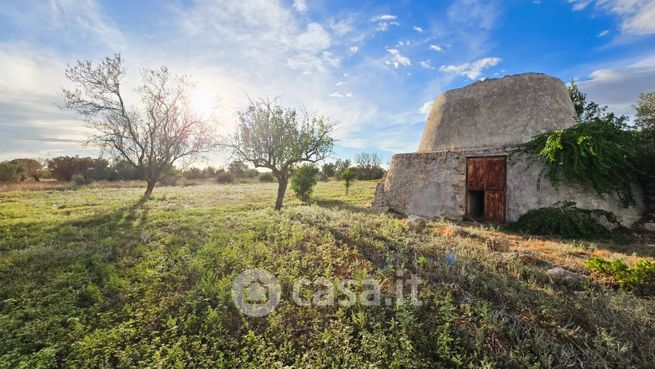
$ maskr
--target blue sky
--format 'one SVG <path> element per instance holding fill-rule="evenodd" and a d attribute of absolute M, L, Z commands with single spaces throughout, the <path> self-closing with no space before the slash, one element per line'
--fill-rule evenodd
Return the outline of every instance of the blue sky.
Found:
<path fill-rule="evenodd" d="M 432 100 L 442 92 L 483 79 L 525 72 L 545 72 L 567 81 L 573 78 L 592 98 L 619 113 L 632 114 L 632 107 L 640 92 L 655 90 L 655 0 L 526 0 L 490 1 L 474 0 L 440 1 L 217 0 L 139 1 L 65 0 L 11 0 L 0 3 L 0 160 L 21 156 L 46 158 L 57 155 L 96 154 L 95 149 L 80 146 L 87 133 L 76 115 L 57 109 L 59 89 L 67 84 L 64 78 L 65 65 L 79 59 L 96 59 L 121 51 L 127 64 L 128 89 L 136 87 L 140 68 L 168 65 L 175 73 L 191 75 L 196 84 L 193 102 L 198 111 L 219 118 L 221 132 L 233 130 L 236 112 L 244 107 L 248 96 L 280 96 L 286 104 L 321 113 L 338 122 L 336 156 L 348 157 L 363 151 L 380 153 L 387 161 L 393 153 L 415 151 Z M 224 159 L 221 155 L 210 155 L 209 163 L 215 164 Z M 137 98 L 128 91 L 128 97 L 138 106 Z"/>

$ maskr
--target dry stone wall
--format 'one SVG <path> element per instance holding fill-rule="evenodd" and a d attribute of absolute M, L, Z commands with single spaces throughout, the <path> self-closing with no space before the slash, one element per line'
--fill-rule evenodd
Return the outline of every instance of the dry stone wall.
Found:
<path fill-rule="evenodd" d="M 373 207 L 382 210 L 389 210 L 408 215 L 414 215 L 431 218 L 442 218 L 461 220 L 466 213 L 466 157 L 508 155 L 506 197 L 507 221 L 514 221 L 529 210 L 538 208 L 551 206 L 560 201 L 575 201 L 578 207 L 590 209 L 601 209 L 613 212 L 624 226 L 631 226 L 640 219 L 643 208 L 642 195 L 636 187 L 637 206 L 623 208 L 616 196 L 601 197 L 590 189 L 562 184 L 556 189 L 546 178 L 538 185 L 539 174 L 543 168 L 542 164 L 535 162 L 531 164 L 529 158 L 523 154 L 509 155 L 513 148 L 500 149 L 448 151 L 425 153 L 410 153 L 394 155 L 391 165 L 386 177 L 381 181 L 377 189 Z"/>

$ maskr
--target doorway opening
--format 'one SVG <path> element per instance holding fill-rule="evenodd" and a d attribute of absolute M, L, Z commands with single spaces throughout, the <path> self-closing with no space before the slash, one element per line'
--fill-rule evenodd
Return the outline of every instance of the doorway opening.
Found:
<path fill-rule="evenodd" d="M 466 159 L 466 216 L 471 219 L 495 223 L 504 223 L 506 210 L 505 198 L 506 178 L 506 157 L 502 156 L 494 157 L 474 157 Z"/>
<path fill-rule="evenodd" d="M 474 190 L 468 190 L 467 193 L 467 215 L 471 218 L 475 220 L 481 220 L 484 215 L 484 191 Z"/>

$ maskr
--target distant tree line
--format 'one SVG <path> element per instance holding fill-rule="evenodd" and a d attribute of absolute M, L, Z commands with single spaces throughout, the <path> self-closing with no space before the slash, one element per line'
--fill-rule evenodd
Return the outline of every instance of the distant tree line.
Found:
<path fill-rule="evenodd" d="M 81 184 L 99 181 L 146 180 L 145 168 L 135 167 L 124 161 L 118 160 L 111 161 L 104 158 L 98 158 L 74 156 L 60 156 L 51 159 L 41 160 L 22 158 L 0 162 L 0 182 L 10 182 L 39 181 L 46 178 L 62 182 L 68 182 L 73 181 Z M 241 161 L 237 160 L 230 163 L 224 168 L 217 168 L 213 166 L 208 166 L 203 168 L 191 167 L 181 170 L 172 167 L 167 173 L 163 174 L 161 179 L 168 184 L 174 184 L 175 179 L 182 178 L 194 180 L 215 180 L 220 183 L 231 183 L 244 179 L 258 180 L 262 182 L 274 182 L 275 180 L 270 173 L 261 173 L 257 170 L 249 167 Z"/>
<path fill-rule="evenodd" d="M 338 159 L 334 162 L 324 163 L 321 167 L 321 171 L 322 175 L 329 178 L 333 177 L 340 181 L 342 177 L 342 174 L 346 169 L 351 168 L 354 173 L 355 178 L 359 180 L 373 180 L 380 179 L 384 176 L 386 172 L 382 166 L 382 160 L 378 154 L 374 153 L 362 153 L 355 156 L 354 161 L 355 165 L 348 159 Z"/>
<path fill-rule="evenodd" d="M 22 158 L 0 162 L 0 182 L 10 182 L 39 181 L 43 178 L 53 179 L 62 182 L 71 182 L 75 175 L 77 181 L 88 183 L 96 181 L 146 180 L 145 168 L 134 166 L 122 160 L 110 160 L 103 158 L 98 158 L 75 156 L 60 156 L 45 160 Z M 268 172 L 260 172 L 240 160 L 234 160 L 223 168 L 209 166 L 202 168 L 192 166 L 179 171 L 173 167 L 161 176 L 164 181 L 182 177 L 193 180 L 215 180 L 219 183 L 233 183 L 242 179 L 259 180 L 263 182 L 275 182 L 274 176 Z M 350 167 L 356 180 L 373 180 L 382 178 L 385 172 L 381 165 L 381 158 L 376 154 L 362 153 L 355 156 L 355 165 L 348 159 L 338 159 L 334 162 L 324 163 L 316 173 L 318 179 L 325 180 L 329 178 L 342 179 L 342 173 Z"/>

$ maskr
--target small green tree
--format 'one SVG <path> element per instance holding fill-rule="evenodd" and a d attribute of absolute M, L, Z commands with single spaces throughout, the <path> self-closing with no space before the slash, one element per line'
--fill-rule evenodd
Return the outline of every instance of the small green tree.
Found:
<path fill-rule="evenodd" d="M 349 167 L 342 171 L 340 175 L 340 180 L 344 181 L 344 185 L 346 190 L 346 195 L 350 194 L 349 193 L 349 189 L 356 178 L 357 176 L 357 172 L 355 168 Z"/>
<path fill-rule="evenodd" d="M 341 176 L 342 172 L 351 166 L 351 161 L 348 159 L 337 159 L 335 163 L 335 177 L 339 180 L 341 180 Z"/>
<path fill-rule="evenodd" d="M 292 189 L 295 195 L 303 202 L 308 203 L 314 187 L 317 183 L 317 176 L 319 173 L 319 169 L 313 165 L 309 164 L 305 164 L 296 169 L 293 174 L 291 181 Z"/>

